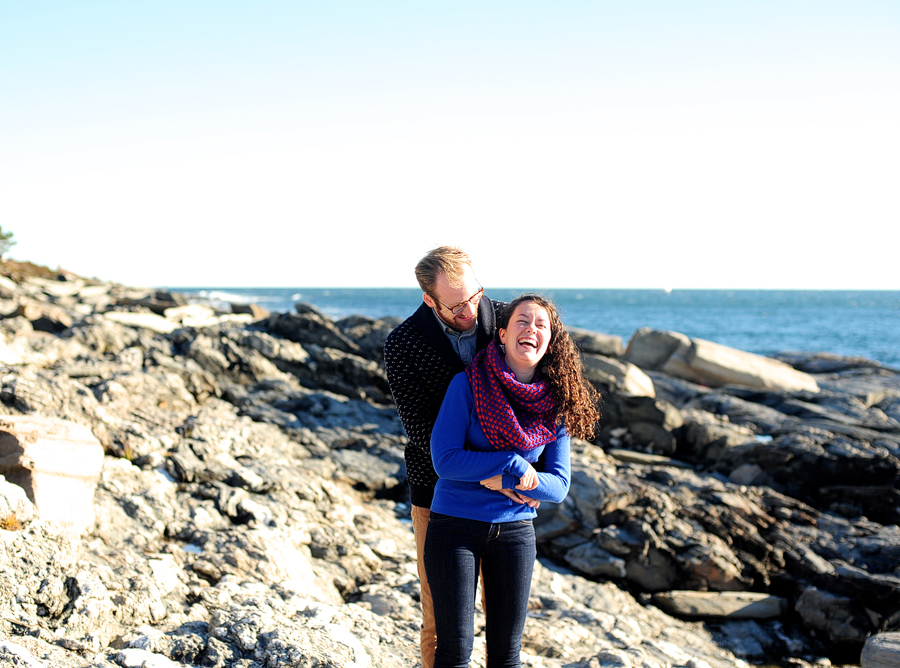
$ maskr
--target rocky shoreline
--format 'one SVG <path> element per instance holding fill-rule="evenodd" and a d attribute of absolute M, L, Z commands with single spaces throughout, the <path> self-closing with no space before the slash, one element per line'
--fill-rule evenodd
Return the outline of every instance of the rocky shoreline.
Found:
<path fill-rule="evenodd" d="M 242 666 L 368 666 L 388 668 L 417 665 L 418 593 L 402 456 L 404 439 L 381 365 L 381 345 L 396 321 L 353 317 L 334 321 L 302 303 L 294 313 L 267 313 L 243 306 L 226 313 L 173 294 L 15 266 L 0 281 L 0 666 Z M 575 331 L 591 379 L 603 396 L 603 421 L 597 442 L 574 444 L 572 492 L 563 504 L 542 507 L 536 526 L 541 551 L 524 639 L 523 666 L 560 668 L 857 664 L 894 647 L 900 615 L 900 373 L 870 360 L 797 352 L 766 359 L 672 332 L 641 330 L 628 343 L 599 333 Z"/>

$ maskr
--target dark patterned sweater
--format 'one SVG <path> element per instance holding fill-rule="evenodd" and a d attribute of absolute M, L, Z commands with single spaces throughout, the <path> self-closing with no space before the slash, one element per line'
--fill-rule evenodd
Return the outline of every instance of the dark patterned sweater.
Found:
<path fill-rule="evenodd" d="M 438 477 L 432 465 L 430 445 L 431 433 L 449 383 L 465 366 L 439 325 L 432 309 L 424 301 L 417 311 L 389 334 L 384 344 L 384 364 L 392 395 L 408 439 L 405 449 L 405 461 L 412 505 L 429 508 Z M 484 298 L 479 302 L 476 339 L 476 350 L 481 351 L 493 338 L 497 321 L 504 303 Z"/>

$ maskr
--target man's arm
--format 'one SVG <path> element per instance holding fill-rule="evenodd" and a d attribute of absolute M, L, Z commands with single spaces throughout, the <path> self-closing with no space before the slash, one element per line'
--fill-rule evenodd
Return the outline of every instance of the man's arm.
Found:
<path fill-rule="evenodd" d="M 413 446 L 427 452 L 431 432 L 437 412 L 430 410 L 429 392 L 423 381 L 426 375 L 416 359 L 417 355 L 414 343 L 411 339 L 412 332 L 407 328 L 394 330 L 384 344 L 384 364 L 386 374 L 395 405 L 408 438 Z"/>
<path fill-rule="evenodd" d="M 415 505 L 425 505 L 431 503 L 425 498 L 438 479 L 431 460 L 430 437 L 445 391 L 453 376 L 462 369 L 462 364 L 453 354 L 452 348 L 441 332 L 428 332 L 428 326 L 434 321 L 431 311 L 422 309 L 392 332 L 385 342 L 385 371 L 408 441 L 405 450 L 406 473 Z M 439 345 L 441 341 L 442 336 L 448 350 L 442 352 Z M 417 324 L 417 319 L 425 322 Z"/>

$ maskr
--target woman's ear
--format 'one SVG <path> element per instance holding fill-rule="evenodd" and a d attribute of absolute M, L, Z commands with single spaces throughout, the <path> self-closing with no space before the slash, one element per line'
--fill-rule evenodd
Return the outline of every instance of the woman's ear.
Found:
<path fill-rule="evenodd" d="M 500 328 L 502 329 L 498 329 L 498 335 L 501 345 L 505 345 L 506 331 L 507 330 Z"/>

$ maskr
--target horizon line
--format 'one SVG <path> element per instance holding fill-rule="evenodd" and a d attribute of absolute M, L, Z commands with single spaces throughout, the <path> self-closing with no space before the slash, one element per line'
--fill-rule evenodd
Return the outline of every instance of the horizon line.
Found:
<path fill-rule="evenodd" d="M 491 286 L 485 288 L 486 292 L 492 290 L 511 290 L 532 291 L 549 290 L 590 291 L 630 290 L 639 291 L 655 291 L 669 293 L 679 291 L 774 291 L 817 292 L 900 292 L 900 288 L 855 288 L 849 287 L 827 288 L 779 287 L 675 287 L 671 288 L 657 287 L 579 287 L 557 286 L 528 287 L 518 286 Z M 351 285 L 331 285 L 325 286 L 305 285 L 160 285 L 150 286 L 158 289 L 177 290 L 265 290 L 273 289 L 282 290 L 292 289 L 299 290 L 421 290 L 418 286 L 399 286 L 385 285 L 373 286 Z"/>

